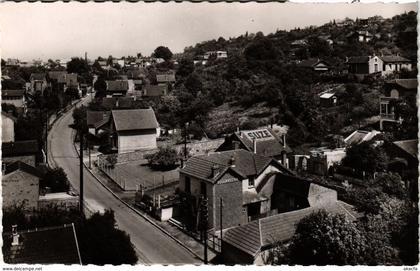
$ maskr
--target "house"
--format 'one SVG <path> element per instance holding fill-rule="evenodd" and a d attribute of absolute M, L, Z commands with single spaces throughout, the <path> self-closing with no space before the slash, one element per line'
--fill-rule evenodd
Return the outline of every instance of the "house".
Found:
<path fill-rule="evenodd" d="M 87 124 L 90 135 L 91 134 L 95 136 L 99 134 L 101 128 L 105 126 L 109 122 L 110 116 L 110 112 L 108 111 L 94 111 L 88 110 L 87 113 Z"/>
<path fill-rule="evenodd" d="M 65 71 L 49 71 L 48 74 L 48 78 L 52 81 L 54 81 L 59 84 L 66 84 L 67 81 L 66 80 L 67 72 Z"/>
<path fill-rule="evenodd" d="M 128 85 L 128 81 L 126 80 L 115 80 L 111 81 L 106 81 L 106 87 L 107 97 L 115 97 L 126 96 L 129 87 Z"/>
<path fill-rule="evenodd" d="M 122 153 L 142 149 L 153 149 L 157 148 L 156 138 L 160 134 L 158 121 L 152 108 L 147 109 L 113 110 L 111 112 L 111 144 L 113 147 L 118 149 L 118 153 Z"/>
<path fill-rule="evenodd" d="M 151 85 L 149 84 L 144 87 L 142 93 L 142 97 L 149 98 L 159 97 L 160 98 L 162 96 L 166 96 L 168 91 L 168 86 L 167 84 Z"/>
<path fill-rule="evenodd" d="M 208 60 L 213 57 L 213 58 L 218 59 L 224 59 L 228 57 L 226 51 L 209 51 L 205 53 L 203 57 L 205 59 L 203 60 Z"/>
<path fill-rule="evenodd" d="M 308 161 L 307 167 L 308 171 L 314 174 L 321 175 L 326 175 L 331 167 L 336 164 L 340 164 L 342 160 L 346 155 L 345 148 L 338 148 L 332 149 L 325 147 L 320 147 L 314 149 L 310 151 L 310 157 Z"/>
<path fill-rule="evenodd" d="M 35 93 L 40 92 L 42 95 L 44 91 L 48 86 L 48 83 L 46 79 L 46 74 L 44 73 L 33 73 L 32 75 L 31 73 L 30 80 L 31 85 L 30 87 L 30 91 L 32 95 L 35 95 Z"/>
<path fill-rule="evenodd" d="M 226 264 L 246 264 L 263 265 L 271 250 L 278 244 L 285 244 L 289 243 L 295 233 L 297 225 L 303 218 L 313 213 L 323 210 L 329 213 L 336 214 L 340 214 L 345 216 L 352 221 L 356 220 L 359 216 L 352 206 L 341 201 L 331 198 L 328 203 L 321 205 L 316 205 L 259 219 L 244 225 L 233 227 L 229 229 L 224 233 L 223 240 L 223 259 Z M 317 195 L 323 197 L 322 192 Z"/>
<path fill-rule="evenodd" d="M 29 230 L 19 231 L 18 232 L 17 225 L 12 227 L 12 232 L 3 231 L 3 246 L 2 250 L 3 254 L 4 262 L 8 264 L 82 264 L 76 229 L 73 223 L 60 226 L 41 228 L 37 228 Z"/>
<path fill-rule="evenodd" d="M 121 109 L 132 109 L 134 105 L 135 97 L 106 97 L 102 99 L 102 105 L 106 110 Z"/>
<path fill-rule="evenodd" d="M 300 67 L 302 67 L 310 69 L 316 72 L 326 72 L 330 70 L 331 66 L 330 64 L 325 61 L 318 58 L 313 58 L 309 59 L 300 61 L 297 65 Z"/>
<path fill-rule="evenodd" d="M 287 155 L 292 152 L 292 151 L 286 142 L 286 133 L 280 134 L 276 134 L 272 129 L 268 128 L 253 130 L 248 130 L 238 131 L 226 137 L 224 142 L 216 150 L 216 152 L 231 150 L 242 149 L 249 151 L 262 156 L 274 158 L 281 163 L 286 167 L 288 167 L 288 160 Z"/>
<path fill-rule="evenodd" d="M 323 92 L 325 93 L 320 93 L 319 97 L 320 103 L 321 106 L 326 107 L 332 107 L 337 105 L 338 101 L 338 99 L 335 93 L 336 92 Z"/>
<path fill-rule="evenodd" d="M 349 42 L 354 42 L 367 43 L 369 42 L 373 39 L 373 35 L 369 32 L 365 30 L 360 30 L 362 31 L 356 31 L 349 33 L 346 37 Z"/>
<path fill-rule="evenodd" d="M 2 164 L 8 164 L 13 163 L 17 161 L 20 161 L 33 167 L 37 166 L 37 157 L 39 153 L 39 149 L 38 144 L 36 140 L 25 140 L 27 141 L 3 142 L 2 145 Z"/>
<path fill-rule="evenodd" d="M 385 93 L 384 97 L 380 97 L 380 130 L 383 130 L 383 126 L 384 122 L 401 122 L 402 120 L 398 119 L 394 111 L 395 103 L 402 100 L 407 99 L 416 99 L 418 84 L 417 79 L 394 79 L 386 82 L 384 86 L 385 88 Z"/>
<path fill-rule="evenodd" d="M 346 64 L 348 65 L 348 69 L 349 73 L 355 74 L 358 75 L 367 75 L 375 73 L 381 73 L 383 70 L 383 66 L 384 64 L 382 60 L 379 56 L 359 56 L 357 57 L 351 57 L 347 58 Z"/>
<path fill-rule="evenodd" d="M 375 130 L 369 131 L 360 130 L 356 130 L 347 137 L 344 139 L 344 143 L 348 146 L 359 144 L 363 142 L 369 141 L 375 137 L 377 135 L 381 134 L 381 132 Z"/>
<path fill-rule="evenodd" d="M 418 139 L 395 141 L 390 144 L 386 144 L 386 152 L 390 158 L 390 162 L 387 169 L 393 172 L 397 172 L 405 181 L 406 179 L 406 185 L 409 187 L 413 185 L 417 186 L 418 172 Z M 407 182 L 407 181 L 411 181 L 413 183 Z"/>
<path fill-rule="evenodd" d="M 20 161 L 16 161 L 4 167 L 3 166 L 2 187 L 3 209 L 21 206 L 27 211 L 32 211 L 38 209 L 39 189 L 39 183 L 42 176 L 41 172 L 32 166 Z"/>
<path fill-rule="evenodd" d="M 202 196 L 208 199 L 209 229 L 216 230 L 220 228 L 220 208 L 219 199 L 223 198 L 223 228 L 227 228 L 243 224 L 274 212 L 272 203 L 273 183 L 276 173 L 293 174 L 273 158 L 261 156 L 243 149 L 237 149 L 228 151 L 209 153 L 205 155 L 194 156 L 190 158 L 180 170 L 180 175 L 179 190 L 187 196 L 190 200 L 188 203 L 190 213 L 184 221 L 186 224 L 193 223 L 197 218 L 197 210 Z"/>
<path fill-rule="evenodd" d="M 175 83 L 175 72 L 173 71 L 169 71 L 167 72 L 160 72 L 156 74 L 157 83 L 160 84 L 171 84 Z"/>
<path fill-rule="evenodd" d="M 291 47 L 294 48 L 299 48 L 306 47 L 308 45 L 308 41 L 305 39 L 298 39 L 300 40 L 296 40 L 291 43 Z"/>
<path fill-rule="evenodd" d="M 1 92 L 2 99 L 2 103 L 12 104 L 18 109 L 22 111 L 25 111 L 26 106 L 25 95 L 25 90 L 23 89 L 18 89 L 12 90 L 2 89 Z"/>
<path fill-rule="evenodd" d="M 10 142 L 14 142 L 15 140 L 15 135 L 14 131 L 15 123 L 17 120 L 15 117 L 10 114 L 6 113 L 2 111 L 1 113 L 2 125 L 2 142 L 5 143 Z"/>
<path fill-rule="evenodd" d="M 392 74 L 392 73 L 400 71 L 403 69 L 410 71 L 412 70 L 412 66 L 411 61 L 405 58 L 398 55 L 390 55 L 386 56 L 382 56 L 380 57 L 383 62 L 382 76 L 383 75 Z"/>

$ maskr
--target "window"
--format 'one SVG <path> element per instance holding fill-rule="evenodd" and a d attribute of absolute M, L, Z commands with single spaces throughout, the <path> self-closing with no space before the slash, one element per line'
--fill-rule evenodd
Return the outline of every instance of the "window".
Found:
<path fill-rule="evenodd" d="M 249 188 L 253 188 L 255 184 L 255 177 L 253 176 L 249 178 L 248 181 L 248 186 Z"/>
<path fill-rule="evenodd" d="M 380 107 L 380 114 L 387 114 L 387 104 L 381 104 Z"/>
<path fill-rule="evenodd" d="M 378 64 L 374 64 L 374 71 L 377 72 L 378 72 Z"/>
<path fill-rule="evenodd" d="M 191 193 L 191 182 L 190 177 L 186 176 L 185 179 L 185 192 L 190 193 Z"/>

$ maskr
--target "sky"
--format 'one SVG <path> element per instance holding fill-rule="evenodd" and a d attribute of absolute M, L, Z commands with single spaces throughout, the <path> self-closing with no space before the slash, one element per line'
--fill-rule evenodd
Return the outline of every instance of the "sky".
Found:
<path fill-rule="evenodd" d="M 280 30 L 285 30 L 312 25 L 321 25 L 334 19 L 353 18 L 365 18 L 376 15 L 380 15 L 386 18 L 413 10 L 417 11 L 417 3 L 399 4 L 337 4 L 257 3 L 101 3 L 34 3 L 23 2 L 19 3 L 0 3 L 0 45 L 2 58 L 16 58 L 29 61 L 33 59 L 65 59 L 75 56 L 83 57 L 86 51 L 90 60 L 100 56 L 106 57 L 110 55 L 116 57 L 135 55 L 140 52 L 144 55 L 150 55 L 156 47 L 161 45 L 169 47 L 173 53 L 181 53 L 184 48 L 205 40 L 216 39 L 221 36 L 226 39 L 239 36 L 246 32 L 253 33 L 260 31 L 267 34 Z"/>

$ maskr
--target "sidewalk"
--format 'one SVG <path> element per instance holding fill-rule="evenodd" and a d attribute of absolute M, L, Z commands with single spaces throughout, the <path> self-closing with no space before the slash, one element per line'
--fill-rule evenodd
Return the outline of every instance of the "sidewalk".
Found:
<path fill-rule="evenodd" d="M 97 158 L 98 153 L 91 152 L 91 169 L 89 169 L 89 158 L 88 153 L 84 152 L 83 161 L 86 169 L 104 186 L 116 197 L 149 222 L 158 228 L 164 233 L 169 236 L 196 256 L 202 260 L 204 260 L 204 245 L 175 226 L 167 222 L 158 221 L 142 211 L 134 207 L 135 191 L 125 192 L 106 175 L 95 166 L 95 162 Z M 209 263 L 217 255 L 208 248 L 208 259 Z M 75 144 L 78 151 L 78 143 Z"/>

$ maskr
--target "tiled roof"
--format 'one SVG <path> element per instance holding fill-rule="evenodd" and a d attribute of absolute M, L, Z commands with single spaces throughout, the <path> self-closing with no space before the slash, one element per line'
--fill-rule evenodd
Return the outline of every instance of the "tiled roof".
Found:
<path fill-rule="evenodd" d="M 414 140 L 409 140 L 397 141 L 393 142 L 393 144 L 417 159 L 418 159 L 418 139 L 412 139 Z"/>
<path fill-rule="evenodd" d="M 210 153 L 207 155 L 194 156 L 187 161 L 185 166 L 180 171 L 185 174 L 194 176 L 198 178 L 208 180 L 212 182 L 217 182 L 220 177 L 228 170 L 232 170 L 232 173 L 241 176 L 242 178 L 246 178 L 246 176 L 254 176 L 260 174 L 265 168 L 269 164 L 273 162 L 282 168 L 282 166 L 270 158 L 254 154 L 254 153 L 242 149 L 233 150 L 220 152 Z M 218 166 L 217 174 L 213 175 L 213 166 Z M 234 166 L 232 168 L 232 157 Z"/>
<path fill-rule="evenodd" d="M 317 65 L 319 63 L 323 63 L 328 66 L 330 66 L 327 62 L 316 58 L 314 58 L 310 59 L 304 60 L 299 63 L 298 62 L 298 66 L 305 67 L 313 67 Z"/>
<path fill-rule="evenodd" d="M 393 79 L 395 80 L 390 80 L 385 83 L 390 84 L 395 84 L 400 86 L 406 89 L 408 89 L 417 90 L 418 86 L 418 82 L 417 79 Z"/>
<path fill-rule="evenodd" d="M 38 144 L 36 140 L 25 140 L 27 141 L 22 141 L 8 142 L 2 143 L 2 156 L 5 157 L 10 157 L 22 155 L 27 154 L 36 154 L 38 151 Z"/>
<path fill-rule="evenodd" d="M 80 254 L 77 242 L 76 232 L 73 224 L 56 227 L 51 227 L 19 232 L 19 244 L 15 245 L 12 245 L 13 237 L 12 233 L 3 233 L 3 255 L 5 263 L 14 264 L 81 264 Z"/>
<path fill-rule="evenodd" d="M 380 134 L 380 132 L 375 130 L 371 131 L 357 130 L 350 135 L 346 138 L 344 140 L 345 143 L 349 145 L 354 144 L 358 144 L 365 141 L 368 141 L 374 137 L 375 135 Z"/>
<path fill-rule="evenodd" d="M 154 112 L 152 108 L 148 109 L 142 109 L 120 110 L 112 110 L 112 117 L 117 131 L 127 131 L 134 130 L 151 129 L 158 128 L 158 123 Z"/>
<path fill-rule="evenodd" d="M 25 90 L 20 90 L 22 89 L 16 90 L 8 90 L 4 89 L 4 91 L 2 88 L 1 93 L 2 97 L 23 97 L 23 96 L 25 92 Z"/>
<path fill-rule="evenodd" d="M 175 82 L 175 73 L 173 72 L 169 72 L 165 73 L 160 73 L 156 74 L 156 78 L 158 83 Z"/>
<path fill-rule="evenodd" d="M 97 126 L 105 120 L 108 121 L 110 116 L 110 112 L 104 111 L 89 111 L 91 110 L 87 111 L 87 123 L 88 127 L 91 127 L 98 128 Z"/>
<path fill-rule="evenodd" d="M 353 57 L 349 57 L 347 63 L 354 64 L 361 63 L 365 63 L 369 62 L 370 59 L 369 56 L 355 56 Z"/>
<path fill-rule="evenodd" d="M 28 173 L 37 177 L 42 178 L 43 176 L 42 172 L 41 172 L 37 169 L 23 162 L 19 161 L 16 161 L 12 163 L 7 165 L 4 174 L 6 175 L 11 173 L 17 170 L 20 170 Z"/>
<path fill-rule="evenodd" d="M 411 61 L 403 57 L 395 55 L 389 55 L 387 56 L 383 56 L 379 57 L 381 58 L 383 62 L 392 62 L 390 63 L 399 62 L 409 62 Z"/>
<path fill-rule="evenodd" d="M 48 72 L 48 77 L 53 80 L 55 80 L 59 83 L 66 83 L 66 78 L 67 72 L 65 71 L 52 71 Z"/>
<path fill-rule="evenodd" d="M 265 129 L 241 131 L 239 132 L 235 132 L 235 138 L 242 142 L 246 147 L 249 151 L 254 151 L 254 146 L 253 142 L 250 138 L 246 136 L 247 133 L 251 133 L 256 131 L 265 130 L 272 136 L 268 139 L 260 140 L 256 139 L 256 153 L 260 155 L 271 157 L 280 155 L 284 152 L 291 152 L 291 150 L 286 144 L 286 147 L 283 146 L 283 139 L 278 137 L 271 129 L 265 127 Z"/>
<path fill-rule="evenodd" d="M 348 209 L 353 207 L 340 201 L 337 201 L 330 204 L 319 207 L 310 207 L 289 212 L 283 213 L 253 221 L 244 225 L 228 229 L 224 235 L 224 241 L 233 246 L 252 256 L 254 256 L 265 247 L 269 246 L 278 242 L 285 242 L 290 240 L 295 233 L 296 227 L 300 220 L 314 212 L 324 209 L 330 213 L 346 215 L 350 220 L 354 220 L 357 218 Z"/>
<path fill-rule="evenodd" d="M 106 81 L 107 89 L 107 91 L 127 91 L 129 87 L 128 85 L 128 81 L 126 80 L 114 80 L 112 81 Z"/>
<path fill-rule="evenodd" d="M 164 96 L 166 93 L 167 89 L 167 85 L 148 85 L 144 87 L 145 91 L 145 95 L 143 96 L 150 97 L 157 97 Z"/>

